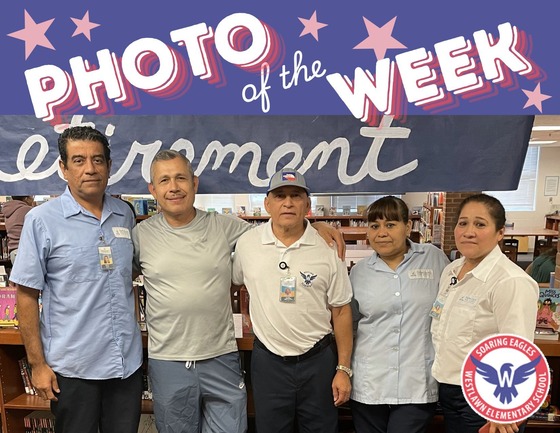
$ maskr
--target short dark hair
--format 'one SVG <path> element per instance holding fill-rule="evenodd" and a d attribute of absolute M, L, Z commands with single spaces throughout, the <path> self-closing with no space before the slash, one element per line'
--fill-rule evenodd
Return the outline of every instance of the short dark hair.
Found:
<path fill-rule="evenodd" d="M 401 221 L 406 224 L 409 220 L 409 209 L 405 202 L 400 198 L 393 196 L 386 196 L 377 200 L 368 206 L 366 213 L 367 221 L 372 222 L 381 219 L 392 221 Z"/>
<path fill-rule="evenodd" d="M 459 206 L 457 216 L 458 219 L 463 209 L 466 204 L 474 202 L 483 204 L 489 212 L 491 218 L 495 224 L 497 231 L 505 227 L 506 219 L 506 215 L 505 210 L 501 202 L 496 198 L 487 194 L 479 193 L 470 196 L 464 199 Z"/>
<path fill-rule="evenodd" d="M 153 183 L 153 168 L 155 163 L 160 161 L 164 161 L 171 160 L 178 158 L 182 160 L 186 163 L 188 172 L 193 180 L 194 178 L 194 171 L 191 163 L 185 155 L 175 150 L 171 149 L 168 150 L 164 149 L 157 152 L 153 159 L 151 163 L 150 170 L 150 183 L 154 184 Z"/>
<path fill-rule="evenodd" d="M 70 127 L 63 131 L 58 138 L 58 145 L 60 158 L 65 167 L 67 164 L 67 145 L 69 141 L 92 141 L 102 143 L 104 150 L 104 154 L 107 164 L 109 164 L 110 158 L 110 147 L 107 138 L 100 131 L 88 126 L 73 126 L 75 127 Z"/>

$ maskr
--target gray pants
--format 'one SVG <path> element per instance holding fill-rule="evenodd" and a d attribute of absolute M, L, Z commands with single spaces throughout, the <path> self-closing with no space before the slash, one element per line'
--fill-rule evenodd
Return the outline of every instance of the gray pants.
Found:
<path fill-rule="evenodd" d="M 148 365 L 153 395 L 154 412 L 158 433 L 208 433 L 212 432 L 243 433 L 247 431 L 247 395 L 243 376 L 241 372 L 238 351 L 207 360 L 187 362 L 183 361 L 169 361 L 149 359 Z"/>

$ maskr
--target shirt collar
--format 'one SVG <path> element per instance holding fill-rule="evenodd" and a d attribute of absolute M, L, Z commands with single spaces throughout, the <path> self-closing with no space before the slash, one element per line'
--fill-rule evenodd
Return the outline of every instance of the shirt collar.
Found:
<path fill-rule="evenodd" d="M 72 216 L 76 215 L 85 211 L 82 206 L 78 203 L 72 195 L 70 191 L 68 185 L 64 192 L 61 196 L 61 201 L 63 214 L 64 218 L 68 218 Z M 114 202 L 107 198 L 111 196 L 105 192 L 103 200 L 103 216 L 113 213 L 123 216 L 124 212 L 116 206 Z"/>
<path fill-rule="evenodd" d="M 466 274 L 471 274 L 475 278 L 483 282 L 487 280 L 491 271 L 494 267 L 496 263 L 503 255 L 503 254 L 499 245 L 496 245 L 492 251 L 473 269 Z M 465 257 L 461 257 L 461 258 L 453 262 L 452 272 L 454 276 L 457 276 L 465 261 Z"/>
<path fill-rule="evenodd" d="M 306 225 L 305 231 L 301 237 L 293 244 L 289 247 L 298 247 L 301 245 L 313 245 L 316 243 L 315 230 L 307 219 L 305 219 Z M 272 220 L 270 220 L 265 224 L 261 239 L 262 244 L 275 244 L 278 246 L 285 246 L 277 239 L 272 230 Z"/>

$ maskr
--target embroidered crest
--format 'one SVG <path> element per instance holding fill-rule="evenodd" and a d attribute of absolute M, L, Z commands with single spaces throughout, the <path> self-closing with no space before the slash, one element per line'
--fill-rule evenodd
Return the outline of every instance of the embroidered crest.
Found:
<path fill-rule="evenodd" d="M 302 275 L 303 280 L 302 285 L 305 287 L 311 287 L 312 285 L 313 280 L 317 277 L 317 275 L 310 272 L 300 272 L 301 277 Z"/>

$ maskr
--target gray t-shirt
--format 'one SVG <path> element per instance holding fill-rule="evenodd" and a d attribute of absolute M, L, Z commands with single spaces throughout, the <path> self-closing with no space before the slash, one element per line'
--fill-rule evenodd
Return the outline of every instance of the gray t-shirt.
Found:
<path fill-rule="evenodd" d="M 144 284 L 147 294 L 146 311 L 149 339 L 149 357 L 162 360 L 205 360 L 238 350 L 235 337 L 230 297 L 231 277 L 231 254 L 239 237 L 252 226 L 237 217 L 205 212 L 197 209 L 195 219 L 185 226 L 176 228 L 169 225 L 162 214 L 155 215 L 137 225 L 133 230 L 135 268 L 144 275 Z"/>

